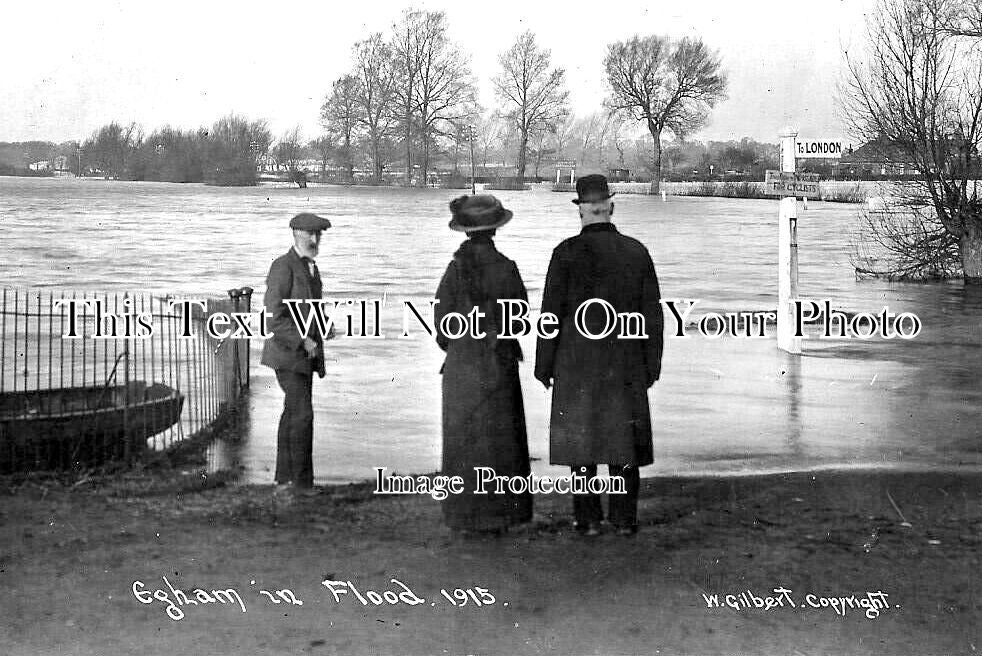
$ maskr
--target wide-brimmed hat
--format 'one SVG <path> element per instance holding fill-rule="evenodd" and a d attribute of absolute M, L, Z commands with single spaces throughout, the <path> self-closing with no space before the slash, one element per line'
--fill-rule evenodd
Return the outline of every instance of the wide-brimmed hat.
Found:
<path fill-rule="evenodd" d="M 467 232 L 495 229 L 505 224 L 512 218 L 513 214 L 510 210 L 505 209 L 497 198 L 490 194 L 463 195 L 450 202 L 449 206 L 452 213 L 452 220 L 448 223 L 451 230 Z"/>
<path fill-rule="evenodd" d="M 327 219 L 311 213 L 303 213 L 295 215 L 290 221 L 289 228 L 297 230 L 302 230 L 310 232 L 316 232 L 325 230 L 331 227 L 331 222 Z"/>
<path fill-rule="evenodd" d="M 600 174 L 590 174 L 577 179 L 576 184 L 576 190 L 578 197 L 570 201 L 575 204 L 596 202 L 608 199 L 615 195 L 615 192 L 610 192 L 606 177 Z"/>

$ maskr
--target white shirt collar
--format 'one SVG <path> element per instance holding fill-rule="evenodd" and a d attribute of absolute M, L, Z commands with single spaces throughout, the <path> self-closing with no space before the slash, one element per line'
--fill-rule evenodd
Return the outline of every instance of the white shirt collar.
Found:
<path fill-rule="evenodd" d="M 316 275 L 316 261 L 312 258 L 302 255 L 297 248 L 295 244 L 292 248 L 295 252 L 307 266 L 310 276 L 313 277 Z"/>

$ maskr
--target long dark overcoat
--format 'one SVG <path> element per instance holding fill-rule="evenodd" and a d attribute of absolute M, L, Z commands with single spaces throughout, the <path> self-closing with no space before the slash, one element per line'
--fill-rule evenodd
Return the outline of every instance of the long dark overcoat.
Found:
<path fill-rule="evenodd" d="M 656 272 L 649 253 L 639 241 L 619 233 L 611 222 L 586 225 L 580 234 L 566 240 L 554 249 L 543 294 L 542 312 L 552 312 L 560 319 L 558 337 L 537 340 L 535 375 L 540 380 L 554 380 L 550 429 L 550 461 L 554 464 L 576 465 L 605 464 L 642 466 L 653 462 L 652 431 L 647 389 L 659 378 L 663 346 L 663 318 Z M 633 339 L 620 337 L 618 326 L 607 338 L 591 339 L 581 333 L 601 334 L 611 319 L 600 303 L 589 304 L 580 330 L 575 323 L 577 309 L 591 299 L 605 299 L 617 313 L 641 313 L 647 338 Z"/>
<path fill-rule="evenodd" d="M 476 304 L 488 316 L 479 326 L 488 334 L 483 340 L 465 336 L 451 340 L 437 330 L 437 342 L 447 353 L 442 372 L 442 419 L 443 435 L 442 474 L 449 476 L 461 476 L 466 484 L 463 494 L 451 494 L 442 504 L 446 524 L 452 528 L 472 530 L 496 529 L 530 520 L 532 515 L 531 494 L 499 494 L 475 495 L 475 466 L 491 467 L 500 476 L 528 476 L 530 472 L 525 415 L 518 368 L 522 355 L 517 340 L 497 340 L 500 319 L 496 299 L 527 299 L 526 290 L 515 263 L 497 251 L 491 241 L 467 240 L 449 265 L 439 285 L 436 296 L 439 301 L 434 314 L 436 326 L 449 311 L 467 315 Z M 475 275 L 482 299 L 473 299 L 471 282 Z M 475 266 L 467 267 L 460 255 L 467 250 Z"/>

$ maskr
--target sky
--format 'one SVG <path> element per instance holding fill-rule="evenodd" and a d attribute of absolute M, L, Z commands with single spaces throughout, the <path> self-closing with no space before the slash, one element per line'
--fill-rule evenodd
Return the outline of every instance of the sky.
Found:
<path fill-rule="evenodd" d="M 4 8 L 0 20 L 4 58 L 0 73 L 0 141 L 83 139 L 108 122 L 138 123 L 147 131 L 166 125 L 184 128 L 207 126 L 232 111 L 252 119 L 266 119 L 276 137 L 299 125 L 307 140 L 320 135 L 319 109 L 334 80 L 351 70 L 353 44 L 375 32 L 387 33 L 407 7 L 446 11 L 450 36 L 469 57 L 485 108 L 497 106 L 490 80 L 500 69 L 498 58 L 524 30 L 532 30 L 539 45 L 551 51 L 553 65 L 565 68 L 573 113 L 583 116 L 599 110 L 606 91 L 603 64 L 607 44 L 637 35 L 696 36 L 718 51 L 729 80 L 728 98 L 715 108 L 706 127 L 695 138 L 717 140 L 748 138 L 776 142 L 783 126 L 795 126 L 802 137 L 848 138 L 837 110 L 837 87 L 844 73 L 844 51 L 859 52 L 864 48 L 866 14 L 874 10 L 876 0 L 761 1 L 757 0 L 690 0 L 683 2 L 623 0 L 605 3 L 513 1 L 473 2 L 376 0 L 370 3 L 291 2 L 223 2 L 174 0 L 149 3 L 98 0 L 18 2 Z"/>

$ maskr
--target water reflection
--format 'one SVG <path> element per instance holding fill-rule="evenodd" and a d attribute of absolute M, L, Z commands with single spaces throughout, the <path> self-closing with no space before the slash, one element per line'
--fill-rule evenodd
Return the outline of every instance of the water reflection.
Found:
<path fill-rule="evenodd" d="M 326 379 L 314 381 L 316 482 L 370 479 L 375 465 L 406 473 L 436 471 L 440 460 L 440 351 L 422 330 L 400 340 L 403 301 L 425 305 L 461 238 L 447 229 L 447 204 L 455 191 L 324 187 L 227 189 L 198 186 L 94 181 L 0 179 L 0 281 L 15 288 L 50 286 L 73 290 L 142 290 L 208 296 L 246 285 L 256 288 L 257 306 L 270 261 L 290 246 L 286 218 L 302 210 L 329 216 L 335 227 L 325 235 L 319 263 L 330 298 L 387 299 L 381 318 L 386 339 L 371 341 L 342 338 L 332 343 Z M 775 349 L 775 339 L 668 338 L 662 378 L 651 394 L 657 462 L 644 473 L 754 472 L 833 466 L 977 466 L 982 463 L 982 334 L 982 291 L 954 283 L 909 284 L 856 280 L 849 259 L 849 233 L 856 220 L 854 206 L 816 203 L 799 219 L 800 296 L 811 300 L 831 299 L 834 308 L 855 312 L 913 312 L 923 320 L 923 332 L 913 340 L 805 340 L 803 357 L 795 359 Z M 649 197 L 618 195 L 615 221 L 622 231 L 645 242 L 655 259 L 664 298 L 701 299 L 694 314 L 774 308 L 776 301 L 776 201 Z M 497 194 L 516 216 L 496 239 L 502 251 L 517 262 L 537 309 L 552 247 L 579 230 L 571 195 L 540 191 Z M 271 370 L 258 366 L 260 343 L 255 342 L 248 422 L 239 442 L 215 444 L 213 462 L 240 467 L 245 481 L 271 483 L 275 466 L 275 432 L 283 399 Z M 532 456 L 537 472 L 561 472 L 548 466 L 549 394 L 531 377 L 531 356 L 521 367 Z M 520 341 L 526 354 L 534 354 L 534 339 Z"/>
<path fill-rule="evenodd" d="M 802 357 L 782 352 L 781 356 L 783 360 L 782 371 L 786 397 L 787 435 L 788 450 L 792 458 L 800 459 L 801 455 L 802 421 L 800 406 L 802 395 L 802 378 L 801 373 Z"/>

